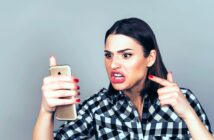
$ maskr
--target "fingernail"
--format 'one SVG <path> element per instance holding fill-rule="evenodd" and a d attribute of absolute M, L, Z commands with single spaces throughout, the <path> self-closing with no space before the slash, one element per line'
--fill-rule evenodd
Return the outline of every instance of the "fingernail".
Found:
<path fill-rule="evenodd" d="M 80 93 L 80 92 L 78 92 L 77 94 L 79 97 Z"/>
<path fill-rule="evenodd" d="M 80 88 L 79 86 L 76 87 L 78 91 Z"/>
<path fill-rule="evenodd" d="M 78 83 L 79 81 L 80 80 L 76 78 L 75 77 L 74 82 Z"/>
<path fill-rule="evenodd" d="M 76 102 L 80 102 L 80 99 L 76 99 Z"/>
<path fill-rule="evenodd" d="M 149 78 L 153 78 L 155 76 L 151 75 L 148 75 Z"/>

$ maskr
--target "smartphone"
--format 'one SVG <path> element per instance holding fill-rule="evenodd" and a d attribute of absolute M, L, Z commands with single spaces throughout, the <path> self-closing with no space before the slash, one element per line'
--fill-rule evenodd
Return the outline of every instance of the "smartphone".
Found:
<path fill-rule="evenodd" d="M 76 109 L 76 105 L 74 104 L 70 105 L 60 106 L 56 107 L 56 113 L 55 113 L 57 121 L 58 120 L 75 120 L 77 117 Z M 58 75 L 71 75 L 71 70 L 69 65 L 59 65 L 57 66 L 51 66 L 49 70 L 51 75 L 55 76 Z"/>

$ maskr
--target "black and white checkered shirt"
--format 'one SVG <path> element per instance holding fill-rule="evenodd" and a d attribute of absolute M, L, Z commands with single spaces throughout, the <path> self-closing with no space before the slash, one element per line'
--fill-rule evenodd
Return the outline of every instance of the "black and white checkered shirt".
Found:
<path fill-rule="evenodd" d="M 178 117 L 171 107 L 161 107 L 158 99 L 151 100 L 148 96 L 144 98 L 144 105 L 142 119 L 140 122 L 137 111 L 127 96 L 121 92 L 117 92 L 119 93 L 114 95 L 109 95 L 106 89 L 102 89 L 102 90 L 85 101 L 79 106 L 78 111 L 78 116 L 77 120 L 73 121 L 66 121 L 58 130 L 54 132 L 54 140 L 68 139 L 72 140 L 77 139 L 87 139 L 95 136 L 96 139 L 103 140 L 108 140 L 106 139 L 115 140 L 143 140 L 153 140 L 186 139 L 184 140 L 192 138 L 185 123 L 185 122 Z M 184 94 L 199 117 L 209 131 L 211 132 L 210 124 L 206 115 L 204 111 L 199 102 L 190 90 L 186 89 L 181 89 Z"/>

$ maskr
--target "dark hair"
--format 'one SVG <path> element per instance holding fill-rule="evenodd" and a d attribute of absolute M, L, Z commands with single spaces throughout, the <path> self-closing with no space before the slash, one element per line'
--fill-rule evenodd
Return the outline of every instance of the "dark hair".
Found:
<path fill-rule="evenodd" d="M 148 24 L 142 20 L 137 18 L 130 18 L 126 19 L 123 19 L 116 22 L 113 25 L 106 33 L 105 38 L 105 42 L 106 44 L 107 37 L 112 34 L 120 34 L 125 35 L 134 39 L 135 40 L 143 47 L 144 55 L 146 58 L 149 55 L 151 50 L 155 50 L 156 52 L 156 60 L 154 64 L 150 67 L 149 66 L 148 71 L 145 82 L 145 86 L 141 93 L 142 97 L 143 97 L 147 92 L 150 97 L 157 97 L 157 89 L 161 87 L 160 85 L 148 79 L 148 75 L 150 74 L 166 79 L 167 75 L 167 71 L 162 60 L 155 36 L 152 30 Z M 113 87 L 111 83 L 110 82 L 109 88 L 109 92 L 114 92 L 112 93 L 118 92 Z"/>

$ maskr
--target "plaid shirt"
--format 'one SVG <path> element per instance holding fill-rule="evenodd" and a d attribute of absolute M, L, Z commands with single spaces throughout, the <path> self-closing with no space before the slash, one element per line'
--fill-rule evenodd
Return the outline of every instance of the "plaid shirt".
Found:
<path fill-rule="evenodd" d="M 191 137 L 190 133 L 184 121 L 180 118 L 177 115 L 173 110 L 172 107 L 161 107 L 159 100 L 157 99 L 151 100 L 147 95 L 144 99 L 144 102 L 142 120 L 139 120 L 139 116 L 137 111 L 127 96 L 121 92 L 117 94 L 113 95 L 108 94 L 107 89 L 102 89 L 102 90 L 85 101 L 79 106 L 78 111 L 78 115 L 77 120 L 73 121 L 66 121 L 58 130 L 54 132 L 54 140 L 69 139 L 73 140 L 76 139 L 87 139 L 95 136 L 96 139 L 103 140 L 109 139 L 114 140 L 122 140 L 126 139 L 139 140 L 146 140 L 185 139 L 190 139 Z M 199 102 L 190 90 L 186 89 L 181 89 L 181 90 L 201 120 L 209 131 L 211 132 L 211 129 L 209 121 L 204 111 Z"/>

